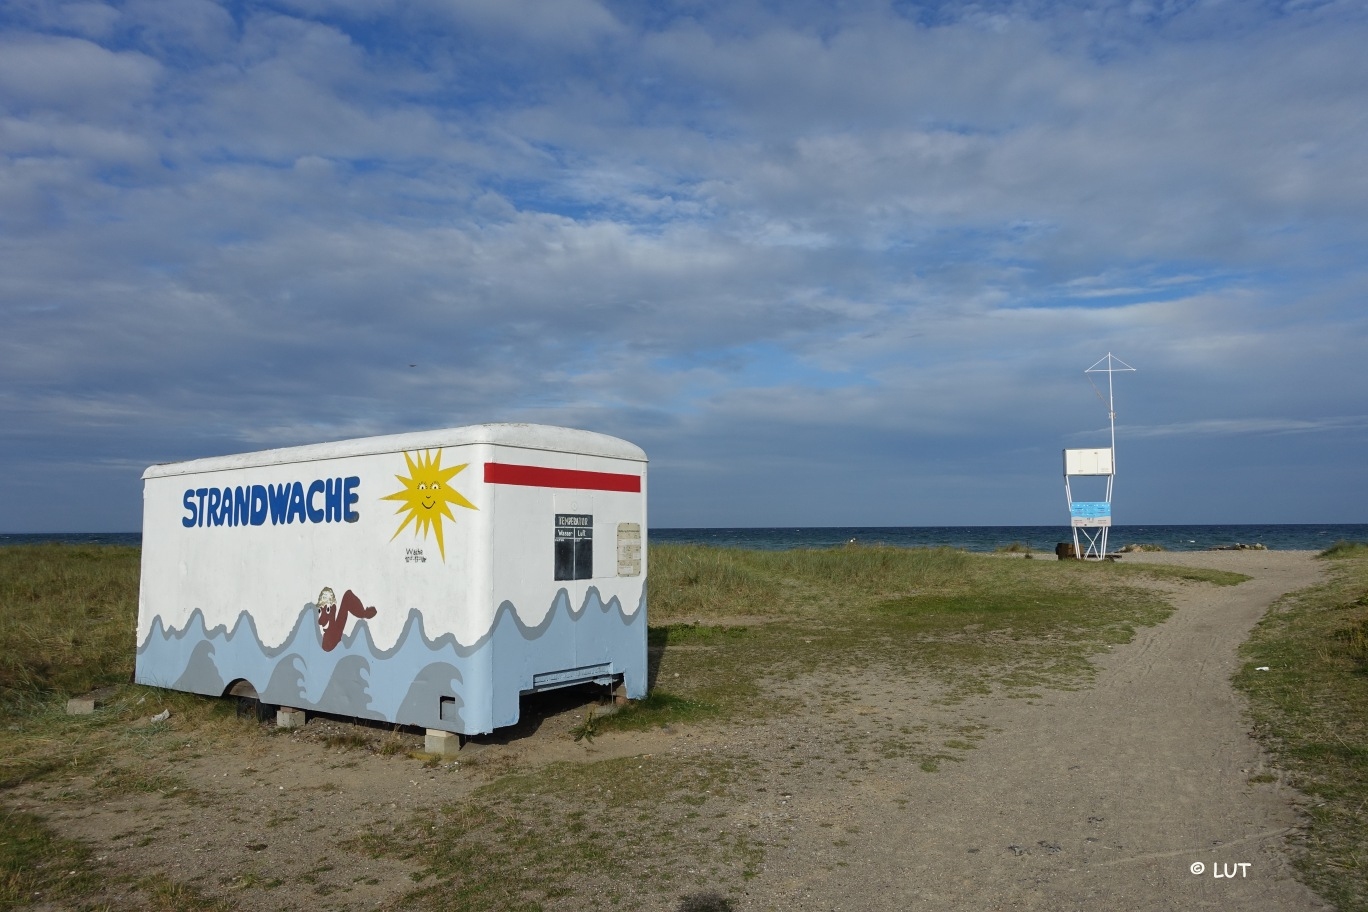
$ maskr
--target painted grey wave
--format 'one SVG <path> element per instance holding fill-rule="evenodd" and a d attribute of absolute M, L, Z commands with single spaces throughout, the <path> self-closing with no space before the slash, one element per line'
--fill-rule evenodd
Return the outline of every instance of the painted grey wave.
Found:
<path fill-rule="evenodd" d="M 583 680 L 602 680 L 621 675 L 629 697 L 640 698 L 646 691 L 646 589 L 644 582 L 637 610 L 628 616 L 616 596 L 605 603 L 596 587 L 590 587 L 577 611 L 564 588 L 558 591 L 543 621 L 528 627 L 508 600 L 500 604 L 490 631 L 472 644 L 462 644 L 450 633 L 428 638 L 420 610 L 411 609 L 395 646 L 383 650 L 376 648 L 366 619 L 349 619 L 349 629 L 335 649 L 324 652 L 315 604 L 304 604 L 286 641 L 273 648 L 262 645 L 252 616 L 243 610 L 232 624 L 207 627 L 202 610 L 196 608 L 182 628 L 167 628 L 157 615 L 145 641 L 138 647 L 135 678 L 138 683 L 218 696 L 239 680 L 250 683 L 263 702 L 474 735 L 518 722 L 520 694 Z"/>

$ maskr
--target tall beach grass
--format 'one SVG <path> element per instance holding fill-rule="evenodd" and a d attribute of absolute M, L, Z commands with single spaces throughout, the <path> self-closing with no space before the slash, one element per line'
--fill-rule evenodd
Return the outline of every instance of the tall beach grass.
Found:
<path fill-rule="evenodd" d="M 130 681 L 133 668 L 133 641 L 136 619 L 140 548 L 48 544 L 27 546 L 0 547 L 0 704 L 78 695 L 98 688 Z"/>
<path fill-rule="evenodd" d="M 1330 583 L 1286 597 L 1263 619 L 1241 651 L 1245 662 L 1235 682 L 1248 696 L 1256 733 L 1298 789 L 1310 796 L 1306 811 L 1310 824 L 1296 862 L 1304 880 L 1343 912 L 1368 911 L 1368 739 L 1368 543 L 1339 542 L 1319 555 L 1333 566 Z"/>

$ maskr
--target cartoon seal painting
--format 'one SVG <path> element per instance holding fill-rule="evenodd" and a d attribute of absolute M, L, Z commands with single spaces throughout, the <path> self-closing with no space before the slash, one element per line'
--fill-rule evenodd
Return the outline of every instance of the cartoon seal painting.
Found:
<path fill-rule="evenodd" d="M 332 651 L 340 642 L 343 635 L 348 615 L 366 619 L 373 618 L 377 612 L 376 608 L 363 606 L 361 600 L 350 590 L 345 591 L 339 607 L 332 587 L 323 587 L 315 603 L 318 611 L 318 622 L 322 630 L 322 647 L 324 651 Z"/>

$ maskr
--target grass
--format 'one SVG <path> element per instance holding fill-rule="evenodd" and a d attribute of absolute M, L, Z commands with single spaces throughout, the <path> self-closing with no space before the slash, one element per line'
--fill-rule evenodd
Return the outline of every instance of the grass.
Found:
<path fill-rule="evenodd" d="M 323 739 L 324 746 L 330 749 L 339 750 L 361 750 L 370 748 L 371 740 L 361 733 L 357 732 L 347 732 L 326 735 Z M 391 748 L 390 753 L 397 752 Z"/>
<path fill-rule="evenodd" d="M 136 617 L 140 549 L 108 546 L 48 545 L 0 548 L 0 666 L 0 701 L 29 700 L 80 694 L 130 680 L 134 666 L 130 640 Z"/>
<path fill-rule="evenodd" d="M 91 849 L 82 842 L 57 837 L 37 814 L 16 811 L 0 806 L 0 910 L 28 908 L 89 910 L 93 912 L 111 912 L 116 909 L 137 909 L 149 912 L 184 912 L 189 909 L 204 912 L 229 912 L 233 905 L 207 895 L 191 886 L 174 882 L 159 874 L 138 878 L 127 875 L 111 876 L 111 872 L 94 857 Z M 122 899 L 113 902 L 94 900 L 112 885 L 120 887 L 123 893 Z"/>
<path fill-rule="evenodd" d="M 1323 551 L 1318 556 L 1323 559 L 1334 560 L 1368 557 L 1368 543 L 1359 542 L 1339 541 Z"/>
<path fill-rule="evenodd" d="M 92 852 L 83 844 L 55 836 L 37 815 L 13 811 L 0 806 L 0 909 L 14 909 L 23 905 L 64 904 L 91 894 L 98 886 L 100 875 L 91 864 Z"/>
<path fill-rule="evenodd" d="M 157 875 L 138 878 L 115 874 L 84 845 L 58 836 L 39 815 L 13 810 L 3 799 L 6 791 L 26 782 L 84 775 L 95 776 L 91 794 L 145 792 L 179 800 L 195 800 L 195 794 L 171 770 L 175 756 L 168 756 L 164 737 L 173 730 L 215 738 L 243 728 L 229 703 L 131 685 L 134 629 L 136 619 L 140 549 L 124 547 L 46 544 L 0 548 L 0 910 L 35 906 L 78 909 L 225 910 L 231 907 L 193 887 Z M 104 693 L 104 706 L 97 716 L 67 716 L 66 699 L 99 690 Z M 147 719 L 165 708 L 171 712 L 171 722 L 148 724 Z"/>
<path fill-rule="evenodd" d="M 909 549 L 875 546 L 769 552 L 670 544 L 652 547 L 649 600 L 655 681 L 651 700 L 595 723 L 602 731 L 692 721 L 709 714 L 731 717 L 783 714 L 794 706 L 776 697 L 772 683 L 834 673 L 854 665 L 907 674 L 906 669 L 930 670 L 964 693 L 1000 686 L 1010 689 L 1042 684 L 1077 687 L 1091 674 L 1087 656 L 1130 638 L 1136 627 L 1160 622 L 1170 609 L 1156 595 L 1130 584 L 1139 576 L 1195 580 L 1229 586 L 1246 578 L 1237 574 L 1180 567 L 1125 566 L 1108 562 L 1003 561 L 950 549 Z"/>
<path fill-rule="evenodd" d="M 400 908 L 538 909 L 564 902 L 571 883 L 582 908 L 662 908 L 694 896 L 725 909 L 718 884 L 739 885 L 756 876 L 779 837 L 726 818 L 739 796 L 772 787 L 818 763 L 840 782 L 880 769 L 934 771 L 965 756 L 983 736 L 972 720 L 958 719 L 868 737 L 852 675 L 926 687 L 952 708 L 974 694 L 1037 698 L 1042 689 L 1082 686 L 1092 673 L 1089 657 L 1163 619 L 1170 609 L 1157 595 L 1134 584 L 1147 575 L 1232 585 L 1239 575 L 1102 562 L 1004 560 L 952 550 L 856 546 L 814 551 L 758 552 L 680 545 L 651 547 L 649 576 L 651 694 L 616 714 L 588 718 L 576 731 L 585 742 L 614 731 L 689 727 L 737 731 L 802 712 L 823 714 L 836 733 L 825 757 L 799 757 L 778 772 L 740 751 L 576 762 L 539 769 L 480 768 L 488 783 L 468 800 L 354 838 L 351 848 L 403 860 L 418 871 L 411 892 L 396 901 Z M 147 792 L 174 802 L 207 800 L 177 778 L 176 758 L 191 738 L 209 750 L 216 742 L 251 751 L 270 739 L 226 702 L 131 685 L 139 551 L 107 547 L 40 546 L 0 548 L 0 807 L 7 836 L 0 839 L 0 870 L 7 879 L 0 911 L 39 891 L 64 908 L 219 908 L 224 901 L 189 885 L 113 874 L 80 845 L 60 839 L 36 816 L 5 810 L 5 791 L 24 783 L 81 777 L 124 792 Z M 107 687 L 107 705 L 95 716 L 66 716 L 65 699 Z M 323 746 L 350 752 L 364 746 L 345 732 Z M 233 889 L 259 886 L 244 868 Z M 164 708 L 172 713 L 164 724 L 146 721 Z"/>
<path fill-rule="evenodd" d="M 1286 598 L 1260 623 L 1242 651 L 1243 666 L 1235 682 L 1248 696 L 1257 734 L 1281 767 L 1289 773 L 1292 784 L 1311 798 L 1307 811 L 1309 823 L 1296 864 L 1306 882 L 1343 912 L 1368 911 L 1368 652 L 1364 646 L 1368 628 L 1368 544 L 1339 542 L 1319 556 L 1335 564 L 1329 584 Z"/>
<path fill-rule="evenodd" d="M 1033 549 L 1027 544 L 1019 541 L 1015 541 L 1007 545 L 995 548 L 996 553 L 1014 554 L 1019 553 L 1029 555 L 1033 553 Z"/>

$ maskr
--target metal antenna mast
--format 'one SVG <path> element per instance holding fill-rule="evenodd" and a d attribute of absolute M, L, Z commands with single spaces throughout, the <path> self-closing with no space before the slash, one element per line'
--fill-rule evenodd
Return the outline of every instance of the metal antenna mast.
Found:
<path fill-rule="evenodd" d="M 1109 416 L 1111 445 L 1113 456 L 1113 475 L 1115 462 L 1115 418 L 1113 377 L 1114 373 L 1127 371 L 1134 372 L 1135 369 L 1108 352 L 1106 356 L 1084 371 L 1085 376 L 1094 373 L 1106 373 L 1108 377 L 1108 394 L 1105 402 Z M 1093 388 L 1101 399 L 1101 395 L 1094 383 Z M 1110 500 L 1110 484 L 1107 498 Z M 1092 383 L 1092 378 L 1088 376 L 1089 382 Z"/>

